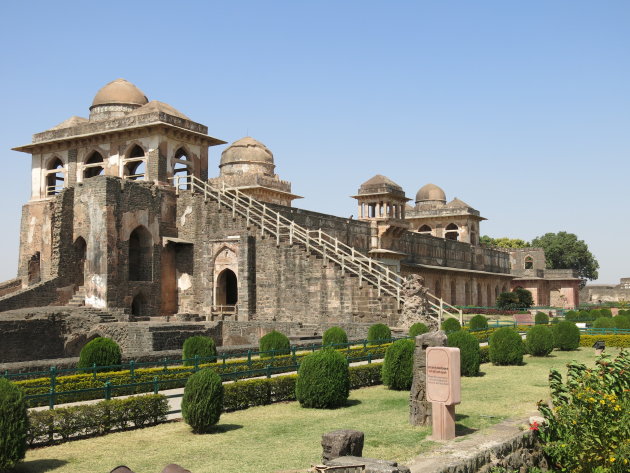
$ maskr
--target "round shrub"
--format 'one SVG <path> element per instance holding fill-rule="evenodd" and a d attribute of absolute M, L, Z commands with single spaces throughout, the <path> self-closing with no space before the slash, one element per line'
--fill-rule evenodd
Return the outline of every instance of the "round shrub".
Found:
<path fill-rule="evenodd" d="M 382 369 L 382 376 L 383 384 L 394 390 L 410 390 L 413 378 L 413 359 L 415 344 L 414 340 L 404 339 L 395 342 L 387 348 Z"/>
<path fill-rule="evenodd" d="M 475 336 L 468 332 L 464 331 L 457 331 L 448 335 L 448 347 L 456 347 L 460 349 L 460 358 L 461 376 L 477 376 L 479 373 L 479 368 L 481 359 L 480 354 L 480 347 L 479 342 Z"/>
<path fill-rule="evenodd" d="M 423 323 L 419 322 L 413 324 L 410 328 L 408 333 L 410 337 L 415 337 L 424 333 L 428 333 L 430 331 L 429 330 L 428 326 Z"/>
<path fill-rule="evenodd" d="M 449 318 L 445 320 L 441 323 L 441 328 L 447 335 L 454 332 L 461 330 L 461 326 L 458 320 L 454 318 Z"/>
<path fill-rule="evenodd" d="M 535 318 L 535 324 L 538 325 L 548 325 L 549 323 L 549 316 L 545 313 L 540 311 L 536 313 Z"/>
<path fill-rule="evenodd" d="M 551 353 L 554 347 L 554 339 L 552 331 L 550 328 L 543 325 L 533 326 L 527 333 L 526 344 L 527 352 L 534 356 L 546 356 Z"/>
<path fill-rule="evenodd" d="M 480 314 L 476 314 L 469 322 L 468 326 L 469 324 L 470 331 L 479 331 L 488 330 L 488 325 L 487 318 Z"/>
<path fill-rule="evenodd" d="M 591 313 L 591 312 L 583 310 L 580 310 L 578 313 L 577 319 L 574 320 L 579 321 L 588 321 L 595 320 L 595 318 Z"/>
<path fill-rule="evenodd" d="M 612 319 L 614 323 L 614 327 L 620 329 L 630 329 L 630 316 L 622 315 L 618 315 L 612 318 Z"/>
<path fill-rule="evenodd" d="M 194 365 L 194 360 L 192 359 L 196 356 L 203 359 L 202 362 L 211 362 L 216 360 L 217 352 L 215 342 L 211 337 L 203 336 L 195 336 L 185 339 L 183 346 L 183 358 L 185 367 Z"/>
<path fill-rule="evenodd" d="M 298 372 L 298 377 L 296 383 L 296 397 L 302 407 L 315 408 L 335 408 L 345 405 L 349 394 L 349 372 L 347 360 L 338 350 L 326 348 L 306 356 L 302 359 Z"/>
<path fill-rule="evenodd" d="M 579 316 L 578 312 L 577 312 L 574 310 L 570 310 L 565 313 L 565 320 L 577 320 Z"/>
<path fill-rule="evenodd" d="M 322 339 L 322 345 L 340 345 L 348 343 L 348 338 L 346 332 L 342 328 L 334 326 L 335 327 L 331 327 L 324 332 Z"/>
<path fill-rule="evenodd" d="M 113 340 L 109 338 L 97 337 L 86 344 L 81 350 L 77 368 L 82 369 L 91 368 L 94 364 L 98 367 L 120 365 L 122 356 L 119 345 Z"/>
<path fill-rule="evenodd" d="M 491 362 L 496 365 L 517 365 L 522 364 L 524 349 L 524 345 L 520 334 L 510 327 L 498 328 L 490 337 L 489 342 L 489 357 Z"/>
<path fill-rule="evenodd" d="M 378 323 L 371 326 L 368 331 L 368 335 L 367 340 L 373 344 L 379 344 L 375 342 L 383 340 L 387 340 L 391 339 L 391 332 L 390 328 L 386 325 L 381 323 Z"/>
<path fill-rule="evenodd" d="M 607 308 L 603 308 L 599 310 L 600 312 L 600 316 L 603 317 L 613 317 L 611 309 Z"/>
<path fill-rule="evenodd" d="M 194 433 L 207 433 L 219 420 L 223 406 L 223 402 L 224 390 L 220 376 L 213 370 L 206 368 L 190 376 L 187 381 L 185 387 L 181 407 L 182 411 L 182 415 L 186 423 L 190 425 Z"/>
<path fill-rule="evenodd" d="M 598 318 L 602 317 L 602 314 L 600 310 L 598 309 L 593 309 L 587 312 L 591 320 L 595 320 Z"/>
<path fill-rule="evenodd" d="M 565 351 L 575 350 L 578 348 L 580 339 L 580 332 L 578 327 L 572 321 L 563 321 L 555 326 L 554 335 L 554 345 L 559 349 Z"/>
<path fill-rule="evenodd" d="M 260 358 L 269 358 L 273 356 L 284 355 L 288 355 L 290 352 L 290 342 L 287 336 L 273 329 L 272 331 L 263 336 L 259 341 Z"/>
<path fill-rule="evenodd" d="M 592 325 L 593 328 L 610 328 L 614 327 L 615 324 L 613 318 L 604 317 L 600 317 L 594 321 Z"/>
<path fill-rule="evenodd" d="M 27 444 L 28 421 L 26 405 L 21 390 L 5 378 L 0 378 L 0 471 L 10 471 L 25 455 Z"/>

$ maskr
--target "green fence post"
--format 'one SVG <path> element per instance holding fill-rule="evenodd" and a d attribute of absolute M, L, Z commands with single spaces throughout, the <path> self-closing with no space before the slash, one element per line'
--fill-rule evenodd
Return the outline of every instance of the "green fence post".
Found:
<path fill-rule="evenodd" d="M 252 362 L 251 355 L 251 349 L 249 349 L 247 353 L 247 361 L 248 369 L 251 369 Z"/>
<path fill-rule="evenodd" d="M 133 360 L 131 360 L 129 364 L 130 375 L 133 382 L 134 379 L 135 381 L 135 361 Z"/>
<path fill-rule="evenodd" d="M 54 393 L 54 391 L 56 387 L 56 378 L 57 370 L 56 366 L 51 366 L 50 369 L 50 389 L 52 389 Z"/>
<path fill-rule="evenodd" d="M 55 401 L 55 388 L 53 387 L 51 387 L 49 391 L 49 409 L 54 409 Z"/>
<path fill-rule="evenodd" d="M 363 348 L 365 349 L 367 345 L 367 340 L 364 339 L 363 342 Z"/>
<path fill-rule="evenodd" d="M 276 352 L 275 348 L 272 348 L 271 353 L 272 363 L 275 358 L 275 350 Z"/>
<path fill-rule="evenodd" d="M 109 380 L 108 379 L 105 383 L 104 387 L 105 395 L 105 400 L 110 400 L 111 398 L 111 384 Z"/>
<path fill-rule="evenodd" d="M 269 380 L 271 377 L 271 365 L 267 365 L 266 368 L 266 376 Z"/>
<path fill-rule="evenodd" d="M 168 371 L 168 361 L 165 357 L 163 360 L 163 369 L 165 372 Z"/>
<path fill-rule="evenodd" d="M 372 360 L 372 353 L 370 353 L 372 352 L 368 353 L 368 364 L 371 364 Z"/>
<path fill-rule="evenodd" d="M 222 355 L 222 359 L 223 365 L 226 365 L 226 355 L 227 357 L 226 353 L 223 353 Z"/>
<path fill-rule="evenodd" d="M 158 394 L 159 390 L 159 386 L 158 377 L 156 376 L 154 376 L 153 381 L 153 392 L 154 394 Z"/>
<path fill-rule="evenodd" d="M 96 367 L 97 369 L 96 364 L 97 363 L 93 363 L 92 367 L 93 375 L 93 379 L 96 379 L 96 374 L 97 372 Z"/>
<path fill-rule="evenodd" d="M 197 372 L 199 369 L 199 356 L 200 355 L 196 354 L 194 356 L 194 372 Z"/>
<path fill-rule="evenodd" d="M 292 354 L 292 358 L 293 364 L 296 364 L 296 346 L 292 346 L 291 348 Z"/>
<path fill-rule="evenodd" d="M 315 352 L 315 344 L 312 344 L 311 348 L 313 353 Z"/>

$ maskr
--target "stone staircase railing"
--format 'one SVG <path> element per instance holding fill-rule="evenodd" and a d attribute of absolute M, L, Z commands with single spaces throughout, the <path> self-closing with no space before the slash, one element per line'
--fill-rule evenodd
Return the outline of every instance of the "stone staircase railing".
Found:
<path fill-rule="evenodd" d="M 176 193 L 180 193 L 180 186 L 190 188 L 193 192 L 198 191 L 202 193 L 205 199 L 209 198 L 228 208 L 234 217 L 238 215 L 246 219 L 247 224 L 253 224 L 259 228 L 261 235 L 267 235 L 276 239 L 276 245 L 281 242 L 298 243 L 308 251 L 320 255 L 325 261 L 332 261 L 340 267 L 342 274 L 349 273 L 358 277 L 361 284 L 365 282 L 377 288 L 379 296 L 384 294 L 395 298 L 400 307 L 403 302 L 401 276 L 384 265 L 321 230 L 309 230 L 271 209 L 265 204 L 233 188 L 226 187 L 218 188 L 193 176 L 180 176 L 173 176 Z M 456 317 L 462 322 L 462 310 L 456 308 L 430 293 L 427 293 L 430 305 L 439 321 L 446 317 Z"/>

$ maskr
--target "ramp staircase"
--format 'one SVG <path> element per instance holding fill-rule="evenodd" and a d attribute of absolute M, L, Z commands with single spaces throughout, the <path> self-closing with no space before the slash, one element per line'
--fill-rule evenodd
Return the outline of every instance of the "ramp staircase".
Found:
<path fill-rule="evenodd" d="M 400 308 L 403 304 L 401 276 L 384 265 L 320 230 L 310 230 L 299 225 L 270 208 L 265 204 L 233 188 L 225 187 L 217 188 L 192 175 L 184 176 L 173 176 L 176 193 L 180 193 L 180 187 L 200 192 L 206 200 L 211 199 L 228 208 L 234 218 L 238 215 L 246 220 L 248 226 L 252 224 L 258 227 L 261 235 L 275 238 L 278 245 L 282 242 L 301 245 L 308 252 L 314 253 L 326 261 L 332 261 L 341 268 L 342 274 L 348 273 L 359 278 L 360 283 L 364 282 L 377 288 L 379 296 L 386 295 L 395 298 Z M 462 311 L 431 294 L 427 293 L 431 310 L 439 322 L 446 318 L 457 318 L 462 323 Z"/>

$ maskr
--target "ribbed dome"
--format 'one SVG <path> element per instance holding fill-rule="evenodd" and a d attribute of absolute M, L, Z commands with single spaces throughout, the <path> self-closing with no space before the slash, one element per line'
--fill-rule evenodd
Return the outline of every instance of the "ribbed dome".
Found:
<path fill-rule="evenodd" d="M 427 201 L 440 201 L 444 203 L 446 202 L 446 196 L 444 191 L 439 187 L 433 184 L 429 183 L 424 186 L 417 192 L 416 197 L 416 203 Z"/>
<path fill-rule="evenodd" d="M 124 79 L 120 78 L 109 83 L 100 89 L 95 96 L 91 108 L 96 106 L 112 104 L 143 105 L 147 104 L 148 100 L 144 93 L 133 84 Z"/>
<path fill-rule="evenodd" d="M 236 141 L 223 151 L 221 156 L 220 167 L 231 164 L 241 163 L 274 165 L 274 160 L 272 152 L 262 143 L 250 137 L 245 137 Z"/>

